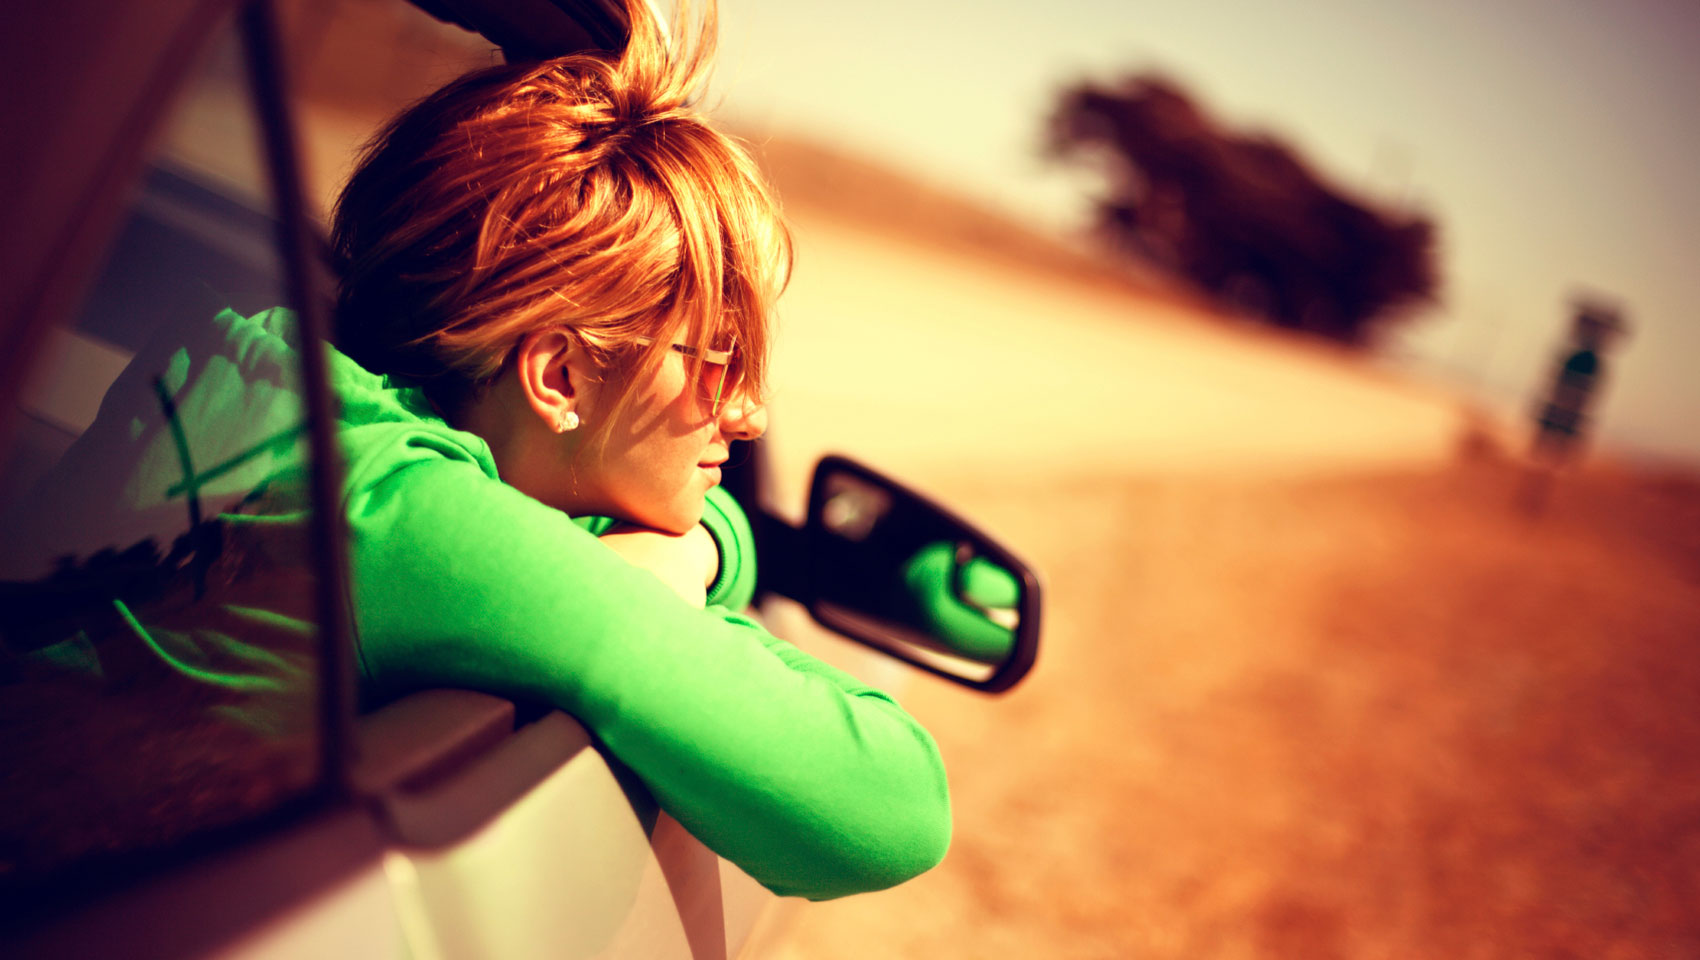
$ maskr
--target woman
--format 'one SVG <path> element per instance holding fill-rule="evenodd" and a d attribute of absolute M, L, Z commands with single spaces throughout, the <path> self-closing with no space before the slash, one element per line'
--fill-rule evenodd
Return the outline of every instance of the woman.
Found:
<path fill-rule="evenodd" d="M 751 590 L 748 525 L 716 484 L 731 441 L 761 434 L 769 315 L 789 269 L 789 241 L 774 199 L 747 155 L 688 105 L 712 56 L 713 8 L 692 50 L 672 48 L 644 4 L 635 3 L 627 50 L 487 69 L 459 80 L 397 117 L 368 148 L 337 206 L 333 240 L 341 271 L 331 382 L 340 399 L 357 662 L 363 702 L 370 708 L 422 687 L 467 687 L 571 712 L 644 781 L 664 809 L 709 846 L 777 893 L 822 898 L 891 886 L 931 867 L 944 855 L 950 828 L 946 781 L 932 738 L 889 697 L 779 641 L 739 612 Z M 312 642 L 303 608 L 274 587 L 298 554 L 303 497 L 286 311 L 245 318 L 226 311 L 203 342 L 143 353 L 108 394 L 100 416 L 50 476 L 35 517 L 90 519 L 109 543 L 128 517 L 181 512 L 185 495 L 220 522 L 218 560 L 192 584 L 119 609 L 103 633 L 85 631 L 31 669 L 80 668 L 107 681 L 140 653 L 155 675 L 197 688 L 252 728 L 299 729 L 311 710 L 251 695 L 308 687 Z M 70 477 L 97 477 L 111 489 L 54 504 Z"/>
<path fill-rule="evenodd" d="M 435 413 L 488 441 L 504 483 L 573 516 L 611 516 L 631 524 L 604 543 L 651 566 L 689 599 L 702 603 L 702 573 L 715 559 L 697 530 L 703 500 L 733 439 L 754 439 L 766 425 L 759 399 L 766 373 L 767 323 L 790 266 L 789 240 L 774 200 L 748 155 L 687 105 L 713 54 L 704 44 L 685 54 L 668 47 L 646 5 L 636 4 L 632 41 L 620 59 L 590 53 L 545 64 L 498 67 L 462 78 L 392 121 L 368 149 L 337 205 L 333 241 L 343 269 L 335 335 L 340 348 L 365 369 L 418 383 Z"/>
<path fill-rule="evenodd" d="M 735 503 L 715 493 L 716 538 L 700 523 L 731 441 L 761 434 L 769 318 L 790 264 L 789 240 L 774 199 L 748 156 L 688 105 L 712 58 L 713 9 L 693 50 L 671 49 L 645 4 L 632 4 L 633 38 L 619 58 L 596 54 L 489 69 L 457 81 L 398 117 L 367 150 L 336 208 L 333 240 L 344 278 L 335 321 L 338 347 L 366 372 L 385 376 L 374 390 L 344 391 L 355 606 L 363 677 L 374 700 L 420 686 L 457 685 L 552 703 L 573 713 L 646 782 L 663 807 L 702 840 L 778 893 L 824 897 L 888 886 L 935 864 L 949 839 L 945 778 L 930 737 L 889 698 L 795 650 L 729 608 L 700 609 L 726 568 L 744 568 Z M 620 524 L 596 541 L 568 518 L 611 517 Z"/>

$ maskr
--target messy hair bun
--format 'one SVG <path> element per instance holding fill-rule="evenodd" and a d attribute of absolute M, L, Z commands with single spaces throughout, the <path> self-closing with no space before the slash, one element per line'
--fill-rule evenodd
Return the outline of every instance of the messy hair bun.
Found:
<path fill-rule="evenodd" d="M 537 330 L 568 329 L 608 360 L 629 355 L 636 371 L 654 368 L 667 344 L 682 339 L 705 347 L 713 338 L 734 335 L 746 360 L 746 385 L 759 393 L 765 381 L 768 316 L 789 275 L 792 246 L 775 197 L 744 148 L 709 125 L 693 103 L 713 60 L 717 17 L 710 0 L 689 43 L 671 39 L 645 0 L 628 0 L 632 36 L 621 54 L 584 53 L 542 62 L 496 66 L 460 78 L 397 116 L 366 148 L 333 213 L 333 247 L 342 273 L 334 335 L 339 347 L 369 371 L 413 377 L 451 414 L 501 371 L 522 337 Z"/>

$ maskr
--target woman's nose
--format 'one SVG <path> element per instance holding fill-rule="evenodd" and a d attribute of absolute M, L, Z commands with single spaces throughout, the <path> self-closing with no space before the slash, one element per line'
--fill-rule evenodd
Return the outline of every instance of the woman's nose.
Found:
<path fill-rule="evenodd" d="M 722 431 L 732 439 L 755 440 L 766 432 L 768 421 L 766 405 L 751 397 L 745 396 L 727 404 L 721 415 Z"/>

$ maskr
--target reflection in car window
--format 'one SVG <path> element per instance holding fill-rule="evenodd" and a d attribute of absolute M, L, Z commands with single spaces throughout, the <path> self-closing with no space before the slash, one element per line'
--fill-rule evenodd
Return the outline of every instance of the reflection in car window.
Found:
<path fill-rule="evenodd" d="M 0 877 L 16 881 L 106 856 L 151 851 L 271 810 L 313 784 L 317 771 L 317 644 L 306 523 L 306 445 L 289 332 L 242 318 L 282 300 L 259 154 L 234 29 L 220 41 L 180 106 L 171 134 L 138 191 L 102 272 L 76 315 L 57 327 L 19 402 L 1 462 L 0 562 L 0 779 Z"/>

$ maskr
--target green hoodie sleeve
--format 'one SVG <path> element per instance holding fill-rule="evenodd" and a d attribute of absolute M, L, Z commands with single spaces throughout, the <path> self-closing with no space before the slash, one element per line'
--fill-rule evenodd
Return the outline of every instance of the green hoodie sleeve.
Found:
<path fill-rule="evenodd" d="M 888 887 L 929 869 L 942 858 L 950 837 L 950 813 L 945 775 L 933 739 L 890 698 L 773 637 L 754 622 L 722 608 L 694 609 L 649 573 L 630 565 L 566 517 L 481 472 L 455 445 L 423 431 L 368 447 L 387 451 L 351 462 L 348 514 L 361 663 L 369 690 L 384 698 L 422 687 L 452 685 L 556 704 L 586 724 L 612 753 L 638 773 L 664 808 L 698 838 L 776 893 L 822 899 Z"/>
<path fill-rule="evenodd" d="M 722 487 L 714 486 L 708 492 L 701 522 L 718 546 L 719 566 L 714 582 L 707 589 L 706 605 L 740 610 L 750 605 L 753 598 L 757 578 L 756 555 L 753 532 L 746 515 L 734 497 Z"/>

